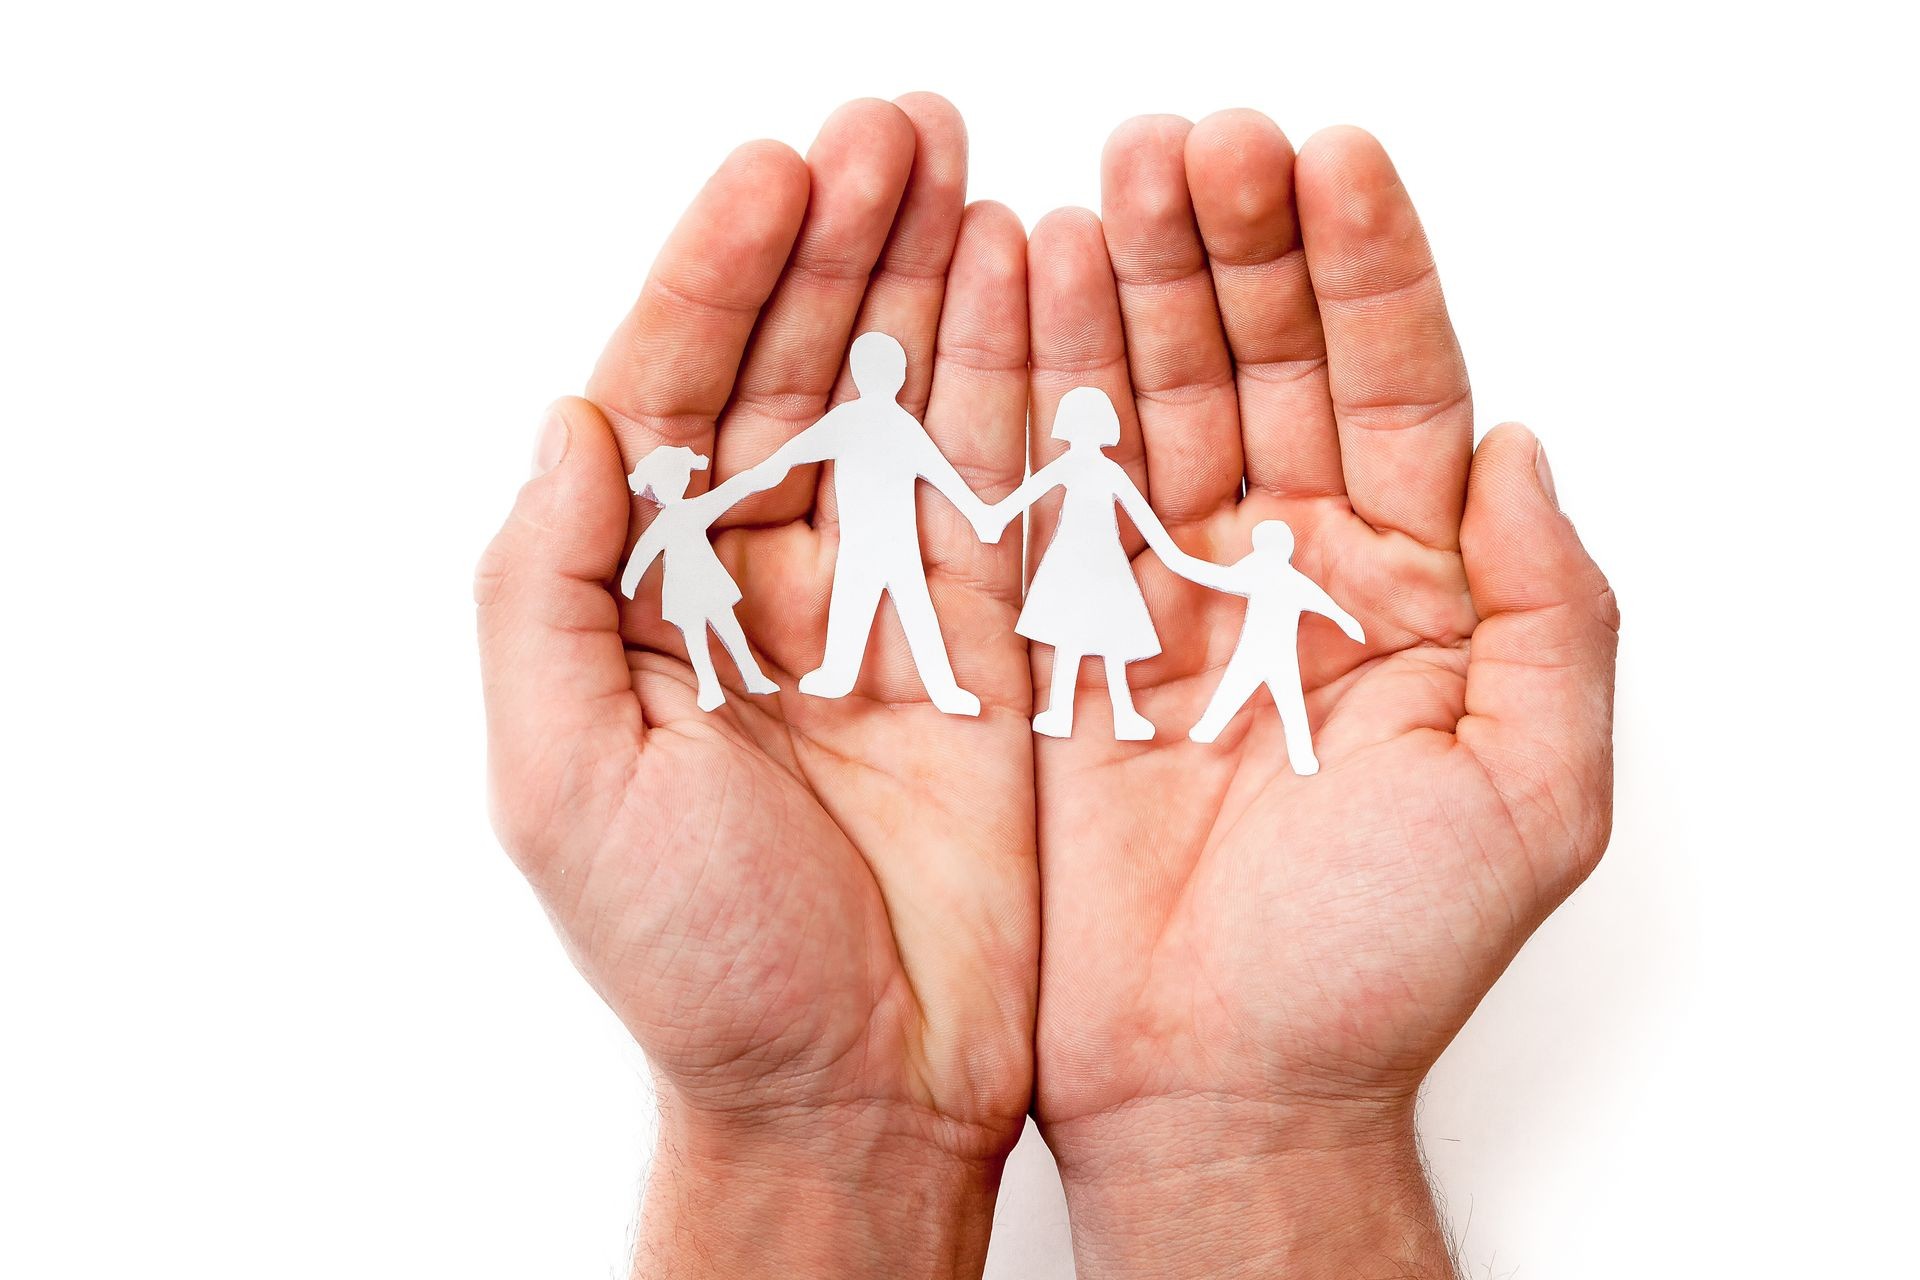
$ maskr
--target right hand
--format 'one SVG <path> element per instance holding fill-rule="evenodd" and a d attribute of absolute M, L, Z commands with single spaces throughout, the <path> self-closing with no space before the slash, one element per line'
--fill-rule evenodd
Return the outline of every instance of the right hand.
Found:
<path fill-rule="evenodd" d="M 587 977 L 640 1042 L 658 1078 L 664 1129 L 646 1214 L 647 1247 L 679 1275 L 752 1259 L 759 1271 L 805 1274 L 798 1251 L 842 1270 L 978 1269 L 998 1166 L 1021 1132 L 1030 1097 L 1038 931 L 1028 661 L 1012 625 L 1020 594 L 1019 548 L 981 547 L 954 512 L 923 503 L 922 528 L 934 599 L 961 679 L 985 704 L 980 719 L 943 715 L 928 704 L 898 630 L 883 610 L 863 678 L 849 698 L 743 697 L 725 655 L 715 658 L 734 694 L 717 714 L 700 713 L 679 633 L 660 620 L 656 570 L 630 605 L 611 591 L 638 512 L 624 481 L 629 462 L 666 443 L 711 455 L 715 483 L 757 461 L 828 409 L 852 334 L 878 327 L 900 338 L 910 357 L 905 402 L 972 484 L 1008 491 L 1021 479 L 1026 401 L 1025 236 L 1006 208 L 964 204 L 965 135 L 957 114 L 938 97 L 850 103 L 828 121 L 806 160 L 777 143 L 748 144 L 725 161 L 680 223 L 593 376 L 588 399 L 561 402 L 543 448 L 549 469 L 528 483 L 476 575 L 496 826 Z M 820 659 L 837 524 L 810 466 L 725 516 L 715 547 L 744 593 L 739 617 L 775 675 L 807 670 Z M 745 1195 L 762 1195 L 793 1229 L 732 1215 Z M 894 1216 L 847 1239 L 819 1239 L 875 1212 Z"/>

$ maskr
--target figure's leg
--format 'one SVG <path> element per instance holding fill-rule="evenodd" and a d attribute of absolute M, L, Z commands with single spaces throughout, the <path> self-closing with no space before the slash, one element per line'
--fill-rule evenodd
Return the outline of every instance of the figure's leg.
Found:
<path fill-rule="evenodd" d="M 917 559 L 910 570 L 904 567 L 886 583 L 903 628 L 911 656 L 934 705 L 947 714 L 978 715 L 981 708 L 977 697 L 959 687 L 954 676 L 924 573 Z"/>
<path fill-rule="evenodd" d="M 1257 668 L 1244 645 L 1229 660 L 1214 694 L 1200 720 L 1193 727 L 1188 735 L 1193 741 L 1207 743 L 1214 742 L 1263 682 L 1262 672 Z"/>
<path fill-rule="evenodd" d="M 695 626 L 684 626 L 680 628 L 686 643 L 689 661 L 697 677 L 696 703 L 702 711 L 712 711 L 724 703 L 724 691 L 718 679 L 709 648 L 706 624 Z"/>
<path fill-rule="evenodd" d="M 1112 706 L 1115 738 L 1119 741 L 1151 741 L 1155 733 L 1154 725 L 1136 710 L 1132 700 L 1125 662 L 1112 658 L 1106 658 L 1105 663 Z"/>
<path fill-rule="evenodd" d="M 820 666 L 800 679 L 798 689 L 810 695 L 833 698 L 850 693 L 858 677 L 875 613 L 885 584 L 878 574 L 852 572 L 844 557 L 836 566 L 830 598 L 825 649 Z"/>
<path fill-rule="evenodd" d="M 1269 675 L 1267 683 L 1279 711 L 1290 765 L 1295 774 L 1304 777 L 1317 773 L 1319 766 L 1312 744 L 1308 715 L 1304 700 L 1297 660 L 1283 660 Z"/>
<path fill-rule="evenodd" d="M 1047 708 L 1035 716 L 1032 724 L 1035 732 L 1049 737 L 1064 738 L 1071 736 L 1076 685 L 1082 654 L 1056 648 L 1054 652 L 1050 694 Z"/>
<path fill-rule="evenodd" d="M 770 694 L 778 691 L 779 686 L 766 675 L 758 664 L 734 612 L 729 608 L 720 612 L 710 620 L 711 626 L 737 667 L 747 691 L 756 694 Z"/>

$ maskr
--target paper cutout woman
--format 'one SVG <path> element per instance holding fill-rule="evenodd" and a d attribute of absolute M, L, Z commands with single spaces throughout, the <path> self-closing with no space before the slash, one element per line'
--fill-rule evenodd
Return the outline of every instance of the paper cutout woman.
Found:
<path fill-rule="evenodd" d="M 661 617 L 681 630 L 698 683 L 696 702 L 703 711 L 712 711 L 724 702 L 724 693 L 713 664 L 706 633 L 710 626 L 736 665 L 748 693 L 771 694 L 780 688 L 758 666 L 732 607 L 742 598 L 738 587 L 714 551 L 707 532 L 713 522 L 731 506 L 764 484 L 748 472 L 693 498 L 684 497 L 692 470 L 706 470 L 709 459 L 682 446 L 662 446 L 645 455 L 628 478 L 632 491 L 659 504 L 662 510 L 634 547 L 621 582 L 622 593 L 632 599 L 641 577 L 655 558 L 662 559 Z"/>
<path fill-rule="evenodd" d="M 1078 671 L 1084 656 L 1104 659 L 1111 698 L 1116 740 L 1145 741 L 1154 737 L 1154 726 L 1133 707 L 1125 664 L 1160 653 L 1156 630 L 1121 540 L 1115 506 L 1124 509 L 1150 545 L 1168 563 L 1186 559 L 1124 469 L 1103 452 L 1119 440 L 1119 421 L 1110 399 L 1096 387 L 1070 389 L 1059 404 L 1052 435 L 1068 444 L 1067 452 L 1042 467 L 992 509 L 995 530 L 1056 486 L 1065 491 L 1054 536 L 1040 559 L 1016 625 L 1017 634 L 1055 649 L 1049 705 L 1032 720 L 1035 732 L 1054 737 L 1070 736 Z"/>
<path fill-rule="evenodd" d="M 1354 642 L 1365 642 L 1361 625 L 1319 586 L 1290 564 L 1295 542 L 1289 525 L 1270 519 L 1256 524 L 1251 535 L 1253 551 L 1229 567 L 1189 558 L 1177 568 L 1186 577 L 1217 590 L 1246 597 L 1248 604 L 1241 636 L 1206 711 L 1188 735 L 1194 742 L 1212 742 L 1263 684 L 1269 688 L 1281 720 L 1290 765 L 1295 775 L 1306 776 L 1318 772 L 1301 685 L 1297 644 L 1299 621 L 1304 612 L 1318 613 L 1334 621 Z"/>

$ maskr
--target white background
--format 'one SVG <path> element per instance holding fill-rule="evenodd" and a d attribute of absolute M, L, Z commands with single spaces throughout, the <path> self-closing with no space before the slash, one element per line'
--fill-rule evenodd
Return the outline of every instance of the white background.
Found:
<path fill-rule="evenodd" d="M 1096 202 L 1099 146 L 1128 114 L 1257 105 L 1292 134 L 1361 122 L 1385 140 L 1428 220 L 1487 424 L 1524 418 L 1547 442 L 1564 504 L 1615 581 L 1623 606 L 1617 835 L 1601 871 L 1529 946 L 1434 1074 L 1422 1116 L 1431 1161 L 1474 1277 L 1889 1275 L 1913 1265 L 1915 770 L 1915 239 L 1912 38 L 1831 3 L 1768 19 L 1754 7 L 1516 6 L 1463 19 L 1453 7 L 1178 3 L 1053 15 L 1043 4 L 850 6 L 357 4 L 11 5 L 0 31 L 0 689 L 1 1273 L 23 1276 L 618 1276 L 643 1173 L 650 1109 L 634 1052 L 567 963 L 486 825 L 470 567 L 521 480 L 544 403 L 577 388 L 679 208 L 733 143 L 766 134 L 801 146 L 839 100 L 931 87 L 956 101 L 972 126 L 974 193 L 1008 201 L 1029 225 L 1053 205 Z M 1030 1133 L 1006 1176 L 992 1274 L 1069 1276 L 1063 1204 L 1044 1151 Z"/>

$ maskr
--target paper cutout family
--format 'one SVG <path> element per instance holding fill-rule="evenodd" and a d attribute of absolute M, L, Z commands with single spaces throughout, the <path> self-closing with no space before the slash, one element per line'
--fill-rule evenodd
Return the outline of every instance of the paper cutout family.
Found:
<path fill-rule="evenodd" d="M 682 446 L 660 446 L 641 459 L 629 478 L 633 491 L 661 506 L 629 557 L 620 590 L 630 598 L 653 560 L 662 560 L 661 616 L 682 632 L 697 680 L 697 705 L 710 712 L 725 701 L 705 633 L 711 627 L 752 694 L 776 693 L 778 686 L 760 669 L 733 610 L 742 594 L 714 551 L 707 531 L 724 512 L 750 494 L 774 487 L 795 466 L 831 460 L 840 533 L 822 662 L 797 683 L 801 692 L 827 698 L 843 697 L 854 688 L 882 595 L 891 596 L 915 665 L 934 705 L 948 714 L 978 715 L 980 702 L 955 681 L 928 588 L 917 529 L 918 482 L 924 479 L 963 514 L 984 542 L 999 542 L 1012 520 L 1055 487 L 1064 491 L 1056 527 L 1028 587 L 1015 631 L 1055 650 L 1050 700 L 1032 721 L 1035 733 L 1070 736 L 1078 671 L 1087 656 L 1104 660 L 1117 740 L 1150 741 L 1155 727 L 1133 705 L 1125 665 L 1160 653 L 1158 635 L 1121 540 L 1116 510 L 1124 510 L 1153 550 L 1177 575 L 1248 601 L 1243 629 L 1211 702 L 1188 737 L 1211 743 L 1264 683 L 1279 710 L 1291 768 L 1302 776 L 1316 771 L 1298 668 L 1297 630 L 1303 612 L 1326 615 L 1357 643 L 1365 638 L 1358 623 L 1290 562 L 1294 540 L 1287 524 L 1273 519 L 1254 526 L 1251 553 L 1228 566 L 1183 553 L 1120 464 L 1104 453 L 1119 440 L 1119 419 L 1107 395 L 1091 386 L 1072 389 L 1061 399 L 1052 434 L 1069 447 L 996 504 L 979 499 L 897 398 L 907 374 L 905 351 L 890 335 L 869 331 L 852 344 L 849 367 L 857 393 L 757 464 L 696 497 L 685 497 L 691 474 L 710 460 Z"/>

